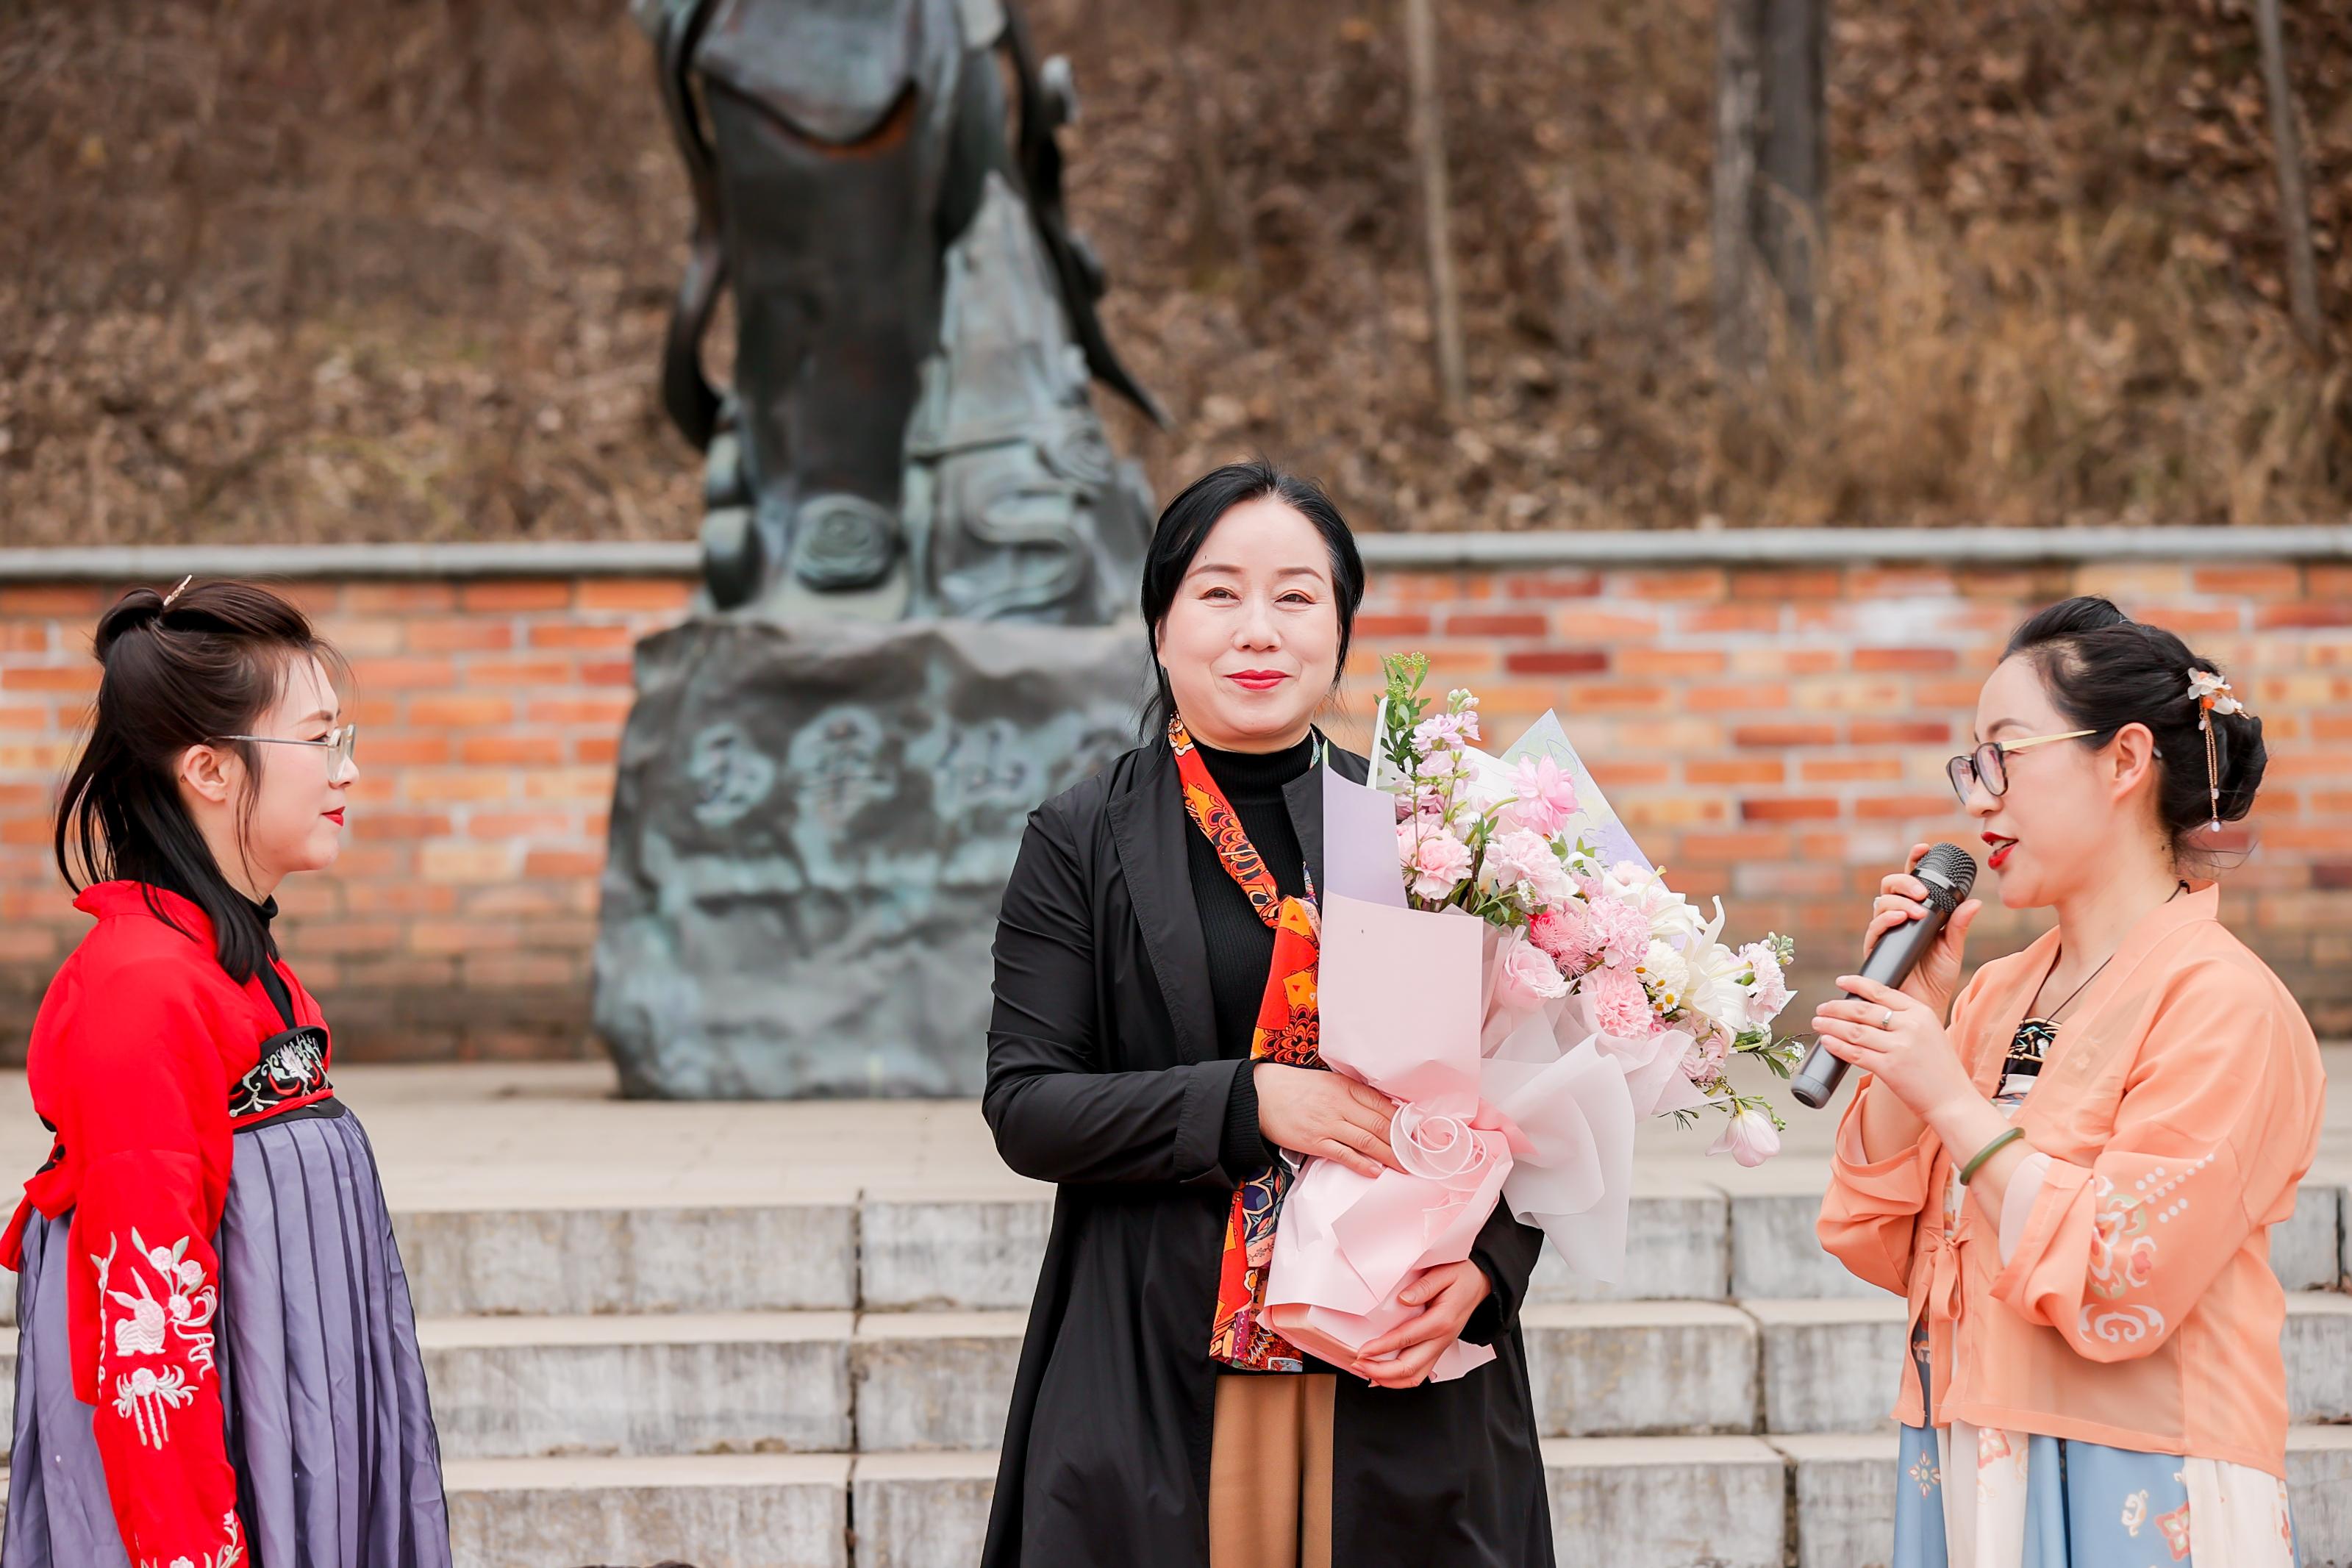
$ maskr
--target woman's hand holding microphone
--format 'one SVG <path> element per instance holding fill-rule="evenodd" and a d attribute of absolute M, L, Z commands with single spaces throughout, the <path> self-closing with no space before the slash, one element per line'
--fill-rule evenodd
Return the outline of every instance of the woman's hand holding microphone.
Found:
<path fill-rule="evenodd" d="M 1916 1139 L 1937 1110 L 1963 1100 L 1982 1103 L 1944 1027 L 1961 972 L 1966 935 L 1982 905 L 1973 897 L 1959 905 L 1899 989 L 1849 974 L 1835 983 L 1851 995 L 1824 1002 L 1817 1009 L 1812 1026 L 1829 1051 L 1882 1082 L 1896 1104 L 1874 1095 L 1865 1105 L 1862 1130 L 1866 1157 L 1876 1159 Z M 1913 845 L 1904 872 L 1885 878 L 1863 941 L 1865 955 L 1890 931 L 1927 914 L 1927 886 L 1911 873 L 1931 846 Z"/>

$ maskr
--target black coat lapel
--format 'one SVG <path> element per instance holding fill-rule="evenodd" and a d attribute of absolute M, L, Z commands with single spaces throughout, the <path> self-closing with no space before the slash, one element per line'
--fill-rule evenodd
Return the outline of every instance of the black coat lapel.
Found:
<path fill-rule="evenodd" d="M 1173 1027 L 1179 1054 L 1185 1062 L 1205 1061 L 1216 1056 L 1209 966 L 1198 910 L 1191 884 L 1185 834 L 1197 831 L 1184 812 L 1174 759 L 1164 739 L 1148 746 L 1128 789 L 1110 801 L 1108 815 L 1121 869 L 1155 976 Z"/>
<path fill-rule="evenodd" d="M 1304 862 L 1318 890 L 1324 883 L 1322 774 L 1320 768 L 1312 768 L 1283 788 L 1286 808 L 1301 849 Z M 1325 764 L 1343 778 L 1360 784 L 1370 776 L 1367 759 L 1332 746 L 1328 751 Z"/>

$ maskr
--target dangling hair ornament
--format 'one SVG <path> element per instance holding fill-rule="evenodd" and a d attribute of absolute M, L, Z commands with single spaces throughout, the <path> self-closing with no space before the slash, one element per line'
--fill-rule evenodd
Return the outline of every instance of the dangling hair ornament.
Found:
<path fill-rule="evenodd" d="M 175 600 L 193 580 L 193 573 L 183 578 L 179 584 L 163 598 L 162 608 L 167 611 Z"/>
<path fill-rule="evenodd" d="M 2211 817 L 2208 831 L 2220 834 L 2218 772 L 2216 744 L 2211 720 L 2214 714 L 2244 715 L 2249 711 L 2235 695 L 2230 684 L 2219 674 L 2192 667 L 2187 672 L 2190 695 L 2200 707 L 2199 729 L 2203 733 L 2209 777 L 2209 797 Z"/>

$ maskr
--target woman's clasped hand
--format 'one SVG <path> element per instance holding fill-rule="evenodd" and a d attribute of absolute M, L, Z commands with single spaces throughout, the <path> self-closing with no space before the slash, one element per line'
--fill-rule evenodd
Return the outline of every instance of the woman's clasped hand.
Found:
<path fill-rule="evenodd" d="M 1252 1070 L 1262 1134 L 1270 1144 L 1302 1155 L 1330 1158 L 1366 1177 L 1375 1177 L 1382 1168 L 1402 1170 L 1388 1139 L 1395 1103 L 1370 1086 L 1331 1071 L 1259 1061 Z"/>

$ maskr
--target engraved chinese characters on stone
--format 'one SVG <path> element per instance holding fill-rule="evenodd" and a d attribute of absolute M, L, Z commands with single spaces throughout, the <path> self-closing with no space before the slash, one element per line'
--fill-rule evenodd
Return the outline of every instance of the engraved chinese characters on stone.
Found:
<path fill-rule="evenodd" d="M 726 719 L 698 732 L 688 752 L 687 772 L 697 791 L 695 816 L 712 828 L 723 827 L 739 820 L 767 799 L 776 779 L 776 764 L 756 747 L 741 724 Z"/>
<path fill-rule="evenodd" d="M 797 627 L 746 618 L 690 622 L 647 640 L 639 652 L 640 696 L 623 740 L 596 962 L 596 1019 L 632 1093 L 702 1097 L 977 1093 L 984 1067 L 992 946 L 998 904 L 1033 809 L 1131 747 L 1146 656 L 1141 629 L 824 622 Z"/>

